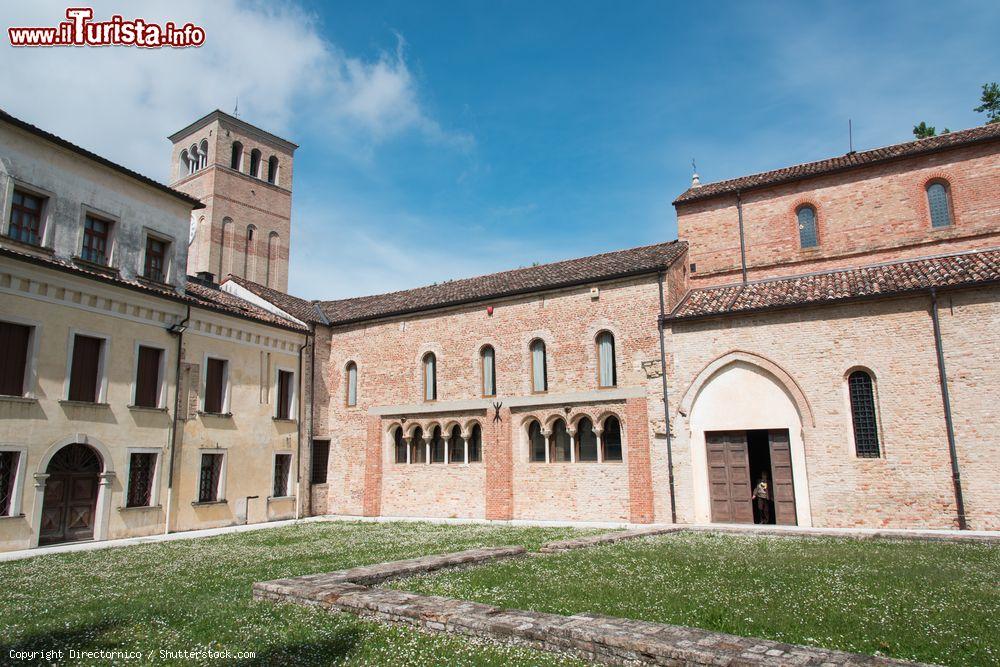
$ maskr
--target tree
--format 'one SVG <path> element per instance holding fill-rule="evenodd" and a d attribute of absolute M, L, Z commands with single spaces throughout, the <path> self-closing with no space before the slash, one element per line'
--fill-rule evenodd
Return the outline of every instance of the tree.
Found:
<path fill-rule="evenodd" d="M 922 139 L 936 136 L 936 128 L 933 126 L 929 126 L 922 120 L 919 124 L 914 126 L 912 131 L 915 138 Z"/>
<path fill-rule="evenodd" d="M 981 105 L 973 110 L 980 113 L 986 113 L 988 124 L 1000 122 L 1000 85 L 995 82 L 982 85 Z"/>

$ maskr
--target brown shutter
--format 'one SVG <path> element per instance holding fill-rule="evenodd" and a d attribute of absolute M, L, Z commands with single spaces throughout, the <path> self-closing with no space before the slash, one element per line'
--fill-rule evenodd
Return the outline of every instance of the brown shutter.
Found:
<path fill-rule="evenodd" d="M 160 377 L 160 364 L 162 351 L 155 348 L 140 346 L 138 356 L 137 367 L 135 405 L 143 407 L 158 407 Z"/>
<path fill-rule="evenodd" d="M 225 363 L 223 360 L 209 358 L 207 363 L 206 372 L 206 390 L 204 411 L 211 413 L 221 413 L 223 409 L 224 389 L 223 382 Z"/>
<path fill-rule="evenodd" d="M 89 402 L 97 402 L 98 376 L 102 339 L 77 334 L 74 341 L 69 393 L 69 400 Z"/>
<path fill-rule="evenodd" d="M 797 521 L 789 440 L 789 434 L 787 430 L 768 431 L 770 450 L 772 489 L 774 501 L 776 524 L 785 525 L 796 525 Z"/>
<path fill-rule="evenodd" d="M 278 404 L 277 417 L 281 419 L 289 419 L 291 407 L 291 373 L 284 371 L 279 371 L 278 376 Z"/>
<path fill-rule="evenodd" d="M 0 395 L 22 396 L 24 392 L 24 381 L 28 351 L 28 344 L 30 337 L 30 327 L 11 323 L 0 322 Z"/>

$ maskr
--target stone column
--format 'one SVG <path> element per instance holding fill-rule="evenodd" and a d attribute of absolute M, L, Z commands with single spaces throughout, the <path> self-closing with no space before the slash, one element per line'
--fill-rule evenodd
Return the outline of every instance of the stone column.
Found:
<path fill-rule="evenodd" d="M 551 459 L 551 431 L 541 431 L 545 439 L 545 463 L 550 463 Z"/>
<path fill-rule="evenodd" d="M 596 438 L 597 454 L 597 462 L 602 464 L 603 460 L 603 429 L 598 428 L 595 424 L 594 433 Z"/>
<path fill-rule="evenodd" d="M 406 454 L 406 458 L 405 463 L 410 465 L 411 461 L 411 457 L 412 437 L 404 437 L 403 440 L 405 444 Z"/>
<path fill-rule="evenodd" d="M 469 435 L 467 434 L 462 434 L 461 438 L 463 442 L 464 456 L 464 464 L 467 465 L 469 464 L 469 441 L 468 443 Z"/>
<path fill-rule="evenodd" d="M 450 441 L 451 437 L 450 433 L 446 434 L 442 434 L 442 438 L 444 445 L 444 461 L 446 465 L 451 463 L 450 458 Z"/>
<path fill-rule="evenodd" d="M 570 443 L 570 462 L 575 464 L 576 460 L 576 439 L 575 441 L 576 430 L 567 430 L 569 435 Z"/>

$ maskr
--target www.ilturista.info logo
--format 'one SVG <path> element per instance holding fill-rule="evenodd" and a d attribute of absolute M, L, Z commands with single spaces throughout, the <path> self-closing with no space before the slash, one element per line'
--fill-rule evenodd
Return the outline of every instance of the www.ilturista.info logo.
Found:
<path fill-rule="evenodd" d="M 109 21 L 92 21 L 94 9 L 87 7 L 70 7 L 65 12 L 66 20 L 53 27 L 8 27 L 8 37 L 13 47 L 95 46 L 133 46 L 145 48 L 171 47 L 175 48 L 198 47 L 205 43 L 205 29 L 189 22 L 180 27 L 169 21 L 161 25 L 139 18 L 127 20 L 120 15 L 113 15 Z"/>

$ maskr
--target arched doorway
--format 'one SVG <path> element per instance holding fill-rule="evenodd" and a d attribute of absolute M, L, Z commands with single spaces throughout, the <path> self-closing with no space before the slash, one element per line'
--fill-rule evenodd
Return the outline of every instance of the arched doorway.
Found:
<path fill-rule="evenodd" d="M 47 467 L 40 527 L 39 541 L 41 545 L 94 539 L 97 512 L 97 503 L 102 463 L 100 455 L 89 445 L 74 443 L 61 448 L 52 458 Z"/>

